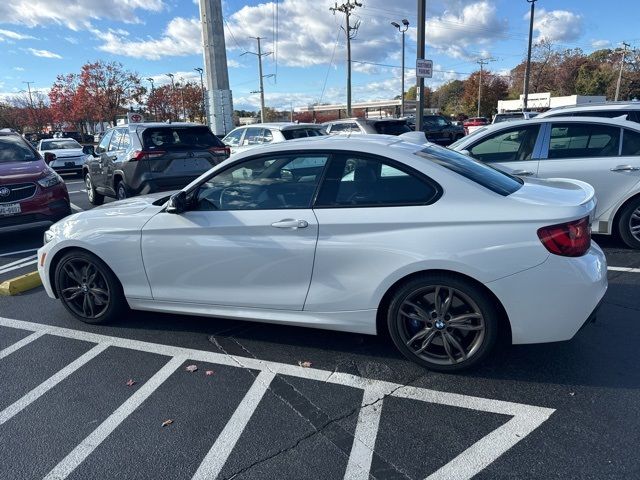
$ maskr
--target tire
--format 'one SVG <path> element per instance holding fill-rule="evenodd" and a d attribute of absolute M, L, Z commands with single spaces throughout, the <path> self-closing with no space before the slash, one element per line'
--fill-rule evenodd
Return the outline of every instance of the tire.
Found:
<path fill-rule="evenodd" d="M 88 172 L 84 175 L 85 189 L 86 187 L 89 202 L 93 205 L 96 206 L 102 205 L 104 202 L 104 195 L 100 194 L 96 191 L 90 176 Z"/>
<path fill-rule="evenodd" d="M 393 342 L 400 352 L 407 358 L 430 370 L 442 372 L 456 372 L 472 368 L 484 360 L 492 352 L 498 337 L 499 311 L 487 294 L 475 284 L 454 275 L 435 274 L 425 274 L 408 281 L 395 292 L 387 312 L 387 326 Z M 436 307 L 436 294 L 440 297 L 440 301 Z M 453 298 L 447 307 L 447 299 Z M 439 307 L 440 315 L 436 313 Z"/>
<path fill-rule="evenodd" d="M 640 249 L 640 197 L 638 197 L 626 204 L 620 214 L 617 225 L 618 234 L 627 246 L 634 249 Z"/>
<path fill-rule="evenodd" d="M 120 282 L 115 275 L 104 262 L 94 255 L 85 251 L 76 250 L 65 254 L 56 266 L 54 279 L 55 283 L 54 287 L 57 294 L 66 310 L 79 320 L 89 324 L 105 324 L 120 318 L 126 311 L 128 307 Z"/>
<path fill-rule="evenodd" d="M 116 185 L 116 199 L 119 200 L 123 200 L 127 198 L 129 198 L 129 192 L 127 187 L 123 180 L 118 180 L 118 181 Z"/>

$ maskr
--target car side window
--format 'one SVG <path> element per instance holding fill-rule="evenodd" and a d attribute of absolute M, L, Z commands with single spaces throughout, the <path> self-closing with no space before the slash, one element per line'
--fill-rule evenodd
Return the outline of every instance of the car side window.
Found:
<path fill-rule="evenodd" d="M 433 183 L 413 172 L 382 159 L 372 158 L 345 154 L 332 160 L 326 174 L 315 205 L 317 207 L 333 208 L 338 207 L 371 207 L 421 205 L 428 204 L 435 200 L 439 193 L 438 187 Z"/>
<path fill-rule="evenodd" d="M 130 145 L 131 141 L 130 140 L 130 135 L 128 131 L 127 130 L 123 130 L 120 145 L 118 149 L 123 150 L 127 149 Z"/>
<path fill-rule="evenodd" d="M 265 128 L 264 130 L 263 128 L 262 139 L 262 143 L 271 143 L 273 140 L 273 135 L 271 131 L 267 128 Z"/>
<path fill-rule="evenodd" d="M 101 153 L 107 151 L 107 148 L 109 144 L 114 131 L 112 130 L 108 132 L 107 132 L 102 139 L 99 144 L 97 150 L 96 148 L 96 153 Z"/>
<path fill-rule="evenodd" d="M 640 132 L 625 129 L 623 130 L 622 151 L 622 156 L 636 156 L 640 155 Z"/>
<path fill-rule="evenodd" d="M 243 145 L 256 145 L 262 143 L 261 140 L 262 136 L 261 135 L 263 129 L 259 128 L 247 128 L 242 144 Z"/>
<path fill-rule="evenodd" d="M 200 186 L 195 195 L 195 210 L 250 210 L 310 208 L 313 197 L 329 157 L 328 153 L 291 155 L 263 156 L 244 161 L 216 174 Z"/>
<path fill-rule="evenodd" d="M 540 125 L 530 125 L 522 127 L 512 128 L 506 130 L 502 130 L 480 141 L 468 149 L 472 157 L 487 163 L 498 162 L 526 161 L 532 159 L 533 152 L 540 128 Z"/>
<path fill-rule="evenodd" d="M 606 125 L 583 123 L 557 123 L 552 124 L 548 155 L 550 159 L 597 157 L 606 157 L 619 156 L 620 127 Z"/>
<path fill-rule="evenodd" d="M 239 129 L 230 133 L 224 138 L 224 142 L 226 145 L 233 146 L 239 146 L 242 135 L 244 131 L 244 129 Z"/>
<path fill-rule="evenodd" d="M 115 130 L 110 143 L 109 144 L 108 150 L 109 152 L 118 150 L 123 135 L 121 130 Z"/>

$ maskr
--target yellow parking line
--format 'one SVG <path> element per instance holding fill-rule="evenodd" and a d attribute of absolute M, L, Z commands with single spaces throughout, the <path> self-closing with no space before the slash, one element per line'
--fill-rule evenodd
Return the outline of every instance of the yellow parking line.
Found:
<path fill-rule="evenodd" d="M 0 283 L 0 295 L 7 296 L 16 295 L 32 289 L 42 285 L 40 277 L 37 271 L 13 278 Z"/>

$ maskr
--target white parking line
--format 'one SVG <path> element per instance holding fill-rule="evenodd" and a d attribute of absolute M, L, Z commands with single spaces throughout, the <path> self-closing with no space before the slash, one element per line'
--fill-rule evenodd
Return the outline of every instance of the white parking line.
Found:
<path fill-rule="evenodd" d="M 70 203 L 71 208 L 77 212 L 80 212 L 85 210 L 75 204 L 71 202 Z"/>
<path fill-rule="evenodd" d="M 363 407 L 360 410 L 354 435 L 354 439 L 347 466 L 344 477 L 345 480 L 368 480 L 378 431 L 381 414 L 384 395 L 391 392 L 382 392 L 373 388 L 369 388 L 364 391 L 362 403 Z"/>
<path fill-rule="evenodd" d="M 33 259 L 33 260 L 28 261 L 15 265 L 14 265 L 9 268 L 0 268 L 0 274 L 4 274 L 9 272 L 23 268 L 28 266 L 37 264 L 37 259 Z"/>
<path fill-rule="evenodd" d="M 33 333 L 24 338 L 8 347 L 0 351 L 0 359 L 4 358 L 14 352 L 25 346 L 47 333 L 47 330 L 42 330 Z"/>
<path fill-rule="evenodd" d="M 76 193 L 85 193 L 88 191 L 85 189 L 81 189 L 83 190 L 75 190 L 73 191 L 69 190 L 68 192 L 69 194 Z"/>
<path fill-rule="evenodd" d="M 385 395 L 511 416 L 511 420 L 477 442 L 430 476 L 429 479 L 453 478 L 466 480 L 477 474 L 546 421 L 555 410 L 548 408 L 406 386 L 400 384 L 364 378 L 350 374 L 323 370 L 245 357 L 232 356 L 214 352 L 189 349 L 109 336 L 0 317 L 0 326 L 36 331 L 47 330 L 47 334 L 97 343 L 96 347 L 52 377 L 56 383 L 76 369 L 76 362 L 87 363 L 82 358 L 99 348 L 103 350 L 109 346 L 131 349 L 174 357 L 168 363 L 123 404 L 49 473 L 48 480 L 65 478 L 136 408 L 186 359 L 253 369 L 271 375 L 281 374 L 347 386 L 365 390 L 345 478 L 368 478 L 377 435 L 382 403 Z M 231 426 L 226 426 L 201 465 L 203 475 L 222 467 L 237 440 L 233 429 L 241 425 L 240 416 L 248 422 L 259 401 L 257 395 L 263 387 L 254 383 L 245 398 L 232 417 Z M 49 389 L 50 379 L 24 397 L 30 403 Z M 0 413 L 0 424 L 6 421 L 7 411 L 14 406 Z M 221 447 L 222 453 L 211 453 L 217 446 Z"/>
<path fill-rule="evenodd" d="M 107 342 L 97 345 L 39 385 L 11 405 L 4 409 L 0 414 L 0 425 L 3 424 L 59 383 L 110 346 Z"/>
<path fill-rule="evenodd" d="M 173 358 L 146 382 L 97 428 L 90 434 L 45 476 L 43 480 L 63 480 L 70 474 L 136 409 L 176 370 L 185 362 L 187 358 L 179 356 Z"/>
<path fill-rule="evenodd" d="M 224 465 L 253 414 L 274 377 L 274 373 L 267 371 L 262 371 L 257 377 L 230 419 L 207 454 L 191 480 L 204 480 L 217 478 Z"/>
<path fill-rule="evenodd" d="M 640 268 L 636 268 L 622 267 L 609 266 L 607 270 L 613 271 L 617 271 L 629 273 L 640 273 Z"/>
<path fill-rule="evenodd" d="M 25 257 L 15 261 L 0 266 L 0 271 L 18 264 L 28 261 L 32 260 L 37 259 L 37 255 L 33 255 L 31 256 Z"/>
<path fill-rule="evenodd" d="M 32 248 L 34 249 L 29 249 L 11 252 L 4 253 L 0 254 L 0 257 L 9 256 L 25 253 L 32 252 L 37 250 L 37 248 Z"/>

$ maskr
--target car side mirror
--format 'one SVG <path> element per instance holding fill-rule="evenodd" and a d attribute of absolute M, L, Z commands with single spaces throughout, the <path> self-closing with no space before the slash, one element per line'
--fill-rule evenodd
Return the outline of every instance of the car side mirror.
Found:
<path fill-rule="evenodd" d="M 177 214 L 181 214 L 186 210 L 187 206 L 187 197 L 185 191 L 180 191 L 170 197 L 166 209 L 166 213 Z"/>
<path fill-rule="evenodd" d="M 86 145 L 82 147 L 82 152 L 87 155 L 95 156 L 95 147 L 92 145 Z"/>
<path fill-rule="evenodd" d="M 94 155 L 98 155 L 104 152 L 105 151 L 102 147 L 98 146 L 94 149 Z"/>
<path fill-rule="evenodd" d="M 459 153 L 460 153 L 467 156 L 471 157 L 471 154 L 469 150 L 465 149 L 464 150 L 460 150 Z"/>
<path fill-rule="evenodd" d="M 50 152 L 45 152 L 44 156 L 44 160 L 46 164 L 50 164 L 52 162 L 56 159 L 56 155 Z"/>

